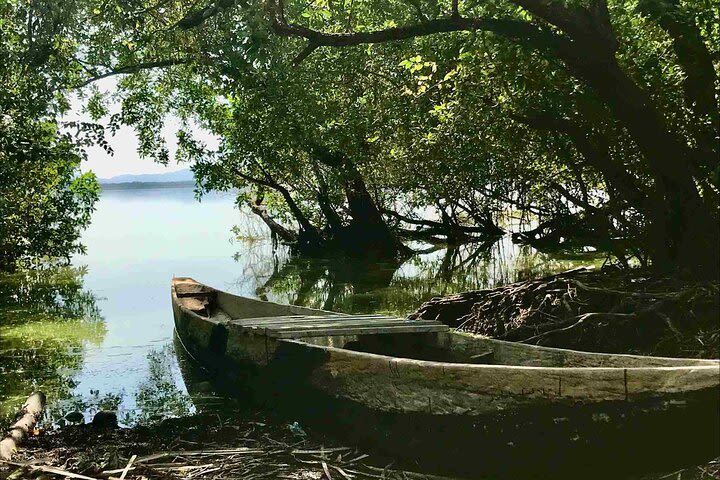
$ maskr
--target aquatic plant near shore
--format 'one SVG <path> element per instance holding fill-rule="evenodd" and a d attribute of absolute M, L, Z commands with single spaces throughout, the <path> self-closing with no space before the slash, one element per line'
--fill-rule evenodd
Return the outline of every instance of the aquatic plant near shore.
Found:
<path fill-rule="evenodd" d="M 85 346 L 89 344 L 99 345 L 106 332 L 106 328 L 96 303 L 96 297 L 83 289 L 82 280 L 85 270 L 66 267 L 54 267 L 43 269 L 21 270 L 13 274 L 0 274 L 0 374 L 3 380 L 0 384 L 0 418 L 12 414 L 27 395 L 28 390 L 41 389 L 54 399 L 69 398 L 75 384 L 73 377 L 81 368 Z"/>

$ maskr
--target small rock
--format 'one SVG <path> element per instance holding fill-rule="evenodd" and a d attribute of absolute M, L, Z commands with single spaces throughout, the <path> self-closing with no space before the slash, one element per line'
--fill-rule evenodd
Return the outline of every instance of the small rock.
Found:
<path fill-rule="evenodd" d="M 67 421 L 71 423 L 75 423 L 77 424 L 84 423 L 84 416 L 81 412 L 77 411 L 73 411 L 65 415 L 64 418 Z"/>
<path fill-rule="evenodd" d="M 105 411 L 100 411 L 96 413 L 92 421 L 92 425 L 97 428 L 106 429 L 114 429 L 118 428 L 117 416 L 115 412 Z"/>

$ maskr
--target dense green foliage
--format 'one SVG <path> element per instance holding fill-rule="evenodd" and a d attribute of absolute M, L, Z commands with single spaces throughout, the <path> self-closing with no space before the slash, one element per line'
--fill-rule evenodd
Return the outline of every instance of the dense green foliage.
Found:
<path fill-rule="evenodd" d="M 111 120 L 135 125 L 140 133 L 142 152 L 163 161 L 168 155 L 157 128 L 169 111 L 198 122 L 220 138 L 220 147 L 212 152 L 191 137 L 187 128 L 179 134 L 182 157 L 191 160 L 204 188 L 246 187 L 241 197 L 285 240 L 337 239 L 346 246 L 361 231 L 371 231 L 378 217 L 396 234 L 425 239 L 441 236 L 455 242 L 498 230 L 492 224 L 510 208 L 539 220 L 538 228 L 515 237 L 539 246 L 594 247 L 610 252 L 623 261 L 633 257 L 661 268 L 714 274 L 717 262 L 718 134 L 718 7 L 714 2 L 669 0 L 561 2 L 495 0 L 491 2 L 268 2 L 264 3 L 221 1 L 188 8 L 181 2 L 103 4 L 97 12 L 98 27 L 89 39 L 86 62 L 98 65 L 89 78 L 137 72 L 119 82 L 124 112 Z"/>
<path fill-rule="evenodd" d="M 3 0 L 0 4 L 0 79 L 2 86 L 0 90 L 0 270 L 13 270 L 19 262 L 48 258 L 66 258 L 83 249 L 78 240 L 80 233 L 89 223 L 94 204 L 98 197 L 99 188 L 93 174 L 80 174 L 79 166 L 83 157 L 81 144 L 88 141 L 101 141 L 96 129 L 83 125 L 74 126 L 80 135 L 62 131 L 57 118 L 67 106 L 64 98 L 56 94 L 56 90 L 69 85 L 74 75 L 67 58 L 75 52 L 71 40 L 73 22 L 72 9 L 65 10 L 51 2 L 33 2 L 29 4 Z"/>
<path fill-rule="evenodd" d="M 192 162 L 201 190 L 241 188 L 239 200 L 263 218 L 277 236 L 309 253 L 337 250 L 363 255 L 375 250 L 394 258 L 408 253 L 398 238 L 458 243 L 499 234 L 498 224 L 515 231 L 519 228 L 505 217 L 512 210 L 537 229 L 515 232 L 515 240 L 546 248 L 599 249 L 626 263 L 633 258 L 662 270 L 716 276 L 718 260 L 718 81 L 720 33 L 717 4 L 708 0 L 560 0 L 424 1 L 211 1 L 190 5 L 181 1 L 117 1 L 73 3 L 66 18 L 84 18 L 93 28 L 79 28 L 68 20 L 68 42 L 57 43 L 48 59 L 61 58 L 64 86 L 90 86 L 96 80 L 120 75 L 117 94 L 123 109 L 108 119 L 111 129 L 125 123 L 137 127 L 141 154 L 165 163 L 169 154 L 159 129 L 171 112 L 186 122 L 178 134 L 179 158 Z M 210 148 L 191 135 L 196 123 L 219 137 L 219 148 Z M 106 101 L 95 92 L 89 98 L 88 109 L 98 120 L 108 115 Z"/>
<path fill-rule="evenodd" d="M 7 116 L 5 122 L 0 124 L 0 230 L 0 269 L 12 270 L 18 261 L 48 258 L 64 258 L 83 249 L 78 242 L 80 231 L 89 224 L 93 206 L 98 197 L 99 188 L 93 174 L 78 175 L 81 158 L 75 145 L 67 138 L 57 134 L 55 125 L 46 123 L 18 122 Z"/>

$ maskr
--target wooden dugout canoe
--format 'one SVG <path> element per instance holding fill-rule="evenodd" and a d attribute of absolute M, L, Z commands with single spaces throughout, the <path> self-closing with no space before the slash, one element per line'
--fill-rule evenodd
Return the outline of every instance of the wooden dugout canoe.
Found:
<path fill-rule="evenodd" d="M 691 435 L 711 451 L 718 449 L 718 397 L 720 393 L 720 361 L 590 353 L 505 342 L 456 332 L 434 322 L 414 325 L 408 320 L 353 316 L 290 305 L 283 305 L 237 296 L 203 285 L 190 278 L 173 278 L 171 291 L 176 333 L 184 348 L 198 363 L 224 380 L 245 379 L 248 366 L 280 390 L 286 388 L 284 381 L 367 412 L 405 417 L 404 424 L 416 430 L 423 423 L 436 440 L 457 437 L 446 425 L 473 424 L 469 439 L 484 435 L 486 441 L 517 446 L 512 433 L 522 431 L 524 437 L 536 430 L 533 442 L 555 439 L 550 430 L 557 430 L 574 445 L 594 443 L 606 433 L 616 432 L 622 440 L 641 439 L 648 450 L 671 437 L 688 444 L 687 435 Z M 617 420 L 630 429 L 630 433 L 617 433 Z M 600 441 L 607 446 L 616 440 Z"/>

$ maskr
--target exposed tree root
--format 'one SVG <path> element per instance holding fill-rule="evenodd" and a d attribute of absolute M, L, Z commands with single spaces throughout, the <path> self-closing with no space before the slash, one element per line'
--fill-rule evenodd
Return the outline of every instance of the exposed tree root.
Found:
<path fill-rule="evenodd" d="M 676 279 L 646 277 L 644 271 L 625 272 L 613 270 L 593 271 L 583 268 L 535 280 L 520 282 L 493 289 L 467 292 L 434 299 L 424 304 L 411 318 L 436 319 L 462 331 L 513 341 L 593 351 L 626 352 L 678 356 L 719 356 L 720 330 L 718 319 L 720 289 L 717 282 L 688 284 Z"/>

